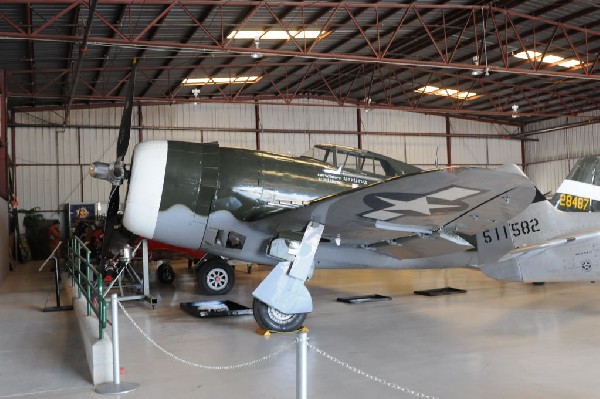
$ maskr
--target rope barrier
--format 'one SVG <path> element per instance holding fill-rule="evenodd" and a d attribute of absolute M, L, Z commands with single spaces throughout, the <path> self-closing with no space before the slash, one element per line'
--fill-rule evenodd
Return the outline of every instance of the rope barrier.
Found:
<path fill-rule="evenodd" d="M 127 318 L 134 326 L 142 336 L 143 336 L 156 348 L 168 356 L 181 363 L 194 367 L 209 370 L 216 370 L 220 371 L 227 370 L 233 370 L 245 367 L 249 367 L 271 359 L 291 348 L 299 341 L 296 339 L 269 354 L 254 360 L 237 364 L 231 365 L 213 366 L 215 365 L 205 365 L 193 362 L 183 359 L 176 355 L 170 352 L 160 345 L 145 332 L 141 328 L 133 319 L 119 301 L 118 303 L 121 309 Z"/>
<path fill-rule="evenodd" d="M 428 399 L 439 399 L 439 398 L 422 393 L 399 385 L 394 383 L 391 383 L 381 378 L 376 377 L 346 363 L 333 356 L 313 345 L 309 343 L 307 348 L 311 349 L 320 355 L 338 365 L 349 370 L 354 373 L 362 376 L 375 382 L 379 383 L 388 387 L 419 398 Z"/>

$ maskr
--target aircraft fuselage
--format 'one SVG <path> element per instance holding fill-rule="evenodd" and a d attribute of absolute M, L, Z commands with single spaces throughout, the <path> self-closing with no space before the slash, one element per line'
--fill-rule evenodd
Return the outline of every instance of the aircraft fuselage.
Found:
<path fill-rule="evenodd" d="M 124 220 L 125 227 L 142 236 L 182 247 L 204 250 L 215 255 L 251 262 L 274 264 L 279 260 L 266 255 L 266 248 L 278 226 L 255 222 L 266 216 L 302 206 L 313 200 L 380 181 L 384 178 L 373 174 L 347 172 L 311 158 L 301 158 L 244 149 L 220 147 L 216 144 L 169 142 L 147 142 L 137 148 L 132 168 Z M 368 264 L 388 264 L 382 267 L 398 267 L 398 260 L 359 248 L 354 248 L 355 256 L 341 261 L 337 252 L 327 256 L 327 247 L 335 244 L 323 243 L 322 255 L 315 258 L 317 265 L 332 267 L 362 267 Z M 286 226 L 290 230 L 301 231 L 305 226 Z M 373 256 L 380 259 L 374 262 Z"/>

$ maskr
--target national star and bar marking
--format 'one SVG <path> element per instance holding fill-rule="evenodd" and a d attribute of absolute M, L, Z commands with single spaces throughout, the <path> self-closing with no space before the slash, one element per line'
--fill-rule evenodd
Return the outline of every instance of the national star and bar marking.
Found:
<path fill-rule="evenodd" d="M 481 193 L 483 191 L 458 187 L 450 187 L 433 193 L 423 194 L 415 198 L 407 199 L 397 199 L 405 196 L 414 197 L 416 194 L 397 194 L 393 193 L 383 194 L 376 194 L 365 197 L 364 201 L 373 209 L 373 211 L 362 214 L 363 217 L 385 221 L 407 215 L 408 214 L 431 215 L 432 211 L 441 210 L 453 211 L 463 209 L 467 205 L 462 199 Z M 378 208 L 369 204 L 373 202 L 374 198 L 390 206 Z M 433 199 L 433 203 L 429 201 Z M 440 203 L 439 200 L 444 201 Z"/>

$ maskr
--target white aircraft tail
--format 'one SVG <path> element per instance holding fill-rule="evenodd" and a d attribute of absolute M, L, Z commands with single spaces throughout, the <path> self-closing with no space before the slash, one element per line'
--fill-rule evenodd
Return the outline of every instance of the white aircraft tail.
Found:
<path fill-rule="evenodd" d="M 510 281 L 588 281 L 600 279 L 600 157 L 588 156 L 580 159 L 560 186 L 550 202 L 539 192 L 530 206 L 503 226 L 494 228 L 477 235 L 477 245 L 480 269 L 487 275 L 496 279 Z"/>

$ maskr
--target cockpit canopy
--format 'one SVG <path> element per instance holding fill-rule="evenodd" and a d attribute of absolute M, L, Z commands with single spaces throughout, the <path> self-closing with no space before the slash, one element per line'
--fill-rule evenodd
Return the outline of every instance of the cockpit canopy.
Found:
<path fill-rule="evenodd" d="M 330 144 L 318 144 L 301 156 L 315 159 L 335 167 L 336 169 L 341 168 L 345 171 L 354 172 L 386 178 L 419 172 L 422 169 L 380 154 L 365 150 L 349 147 Z"/>

